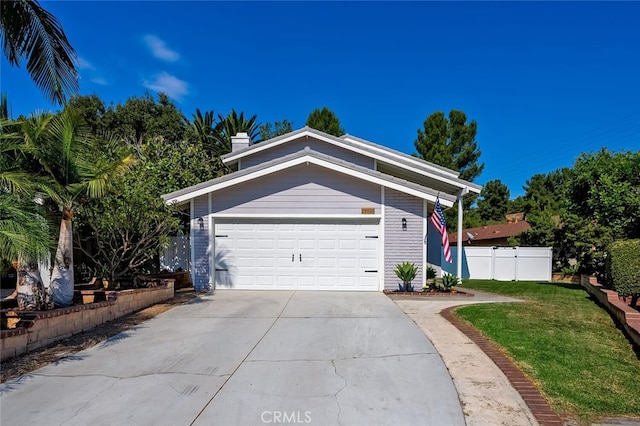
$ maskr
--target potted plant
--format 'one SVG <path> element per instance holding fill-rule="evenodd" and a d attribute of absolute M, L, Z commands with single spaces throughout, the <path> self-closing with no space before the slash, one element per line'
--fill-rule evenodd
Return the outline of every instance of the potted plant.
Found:
<path fill-rule="evenodd" d="M 412 282 L 415 278 L 417 274 L 418 270 L 414 263 L 404 262 L 397 265 L 395 271 L 396 276 L 403 282 L 399 286 L 400 291 L 412 292 L 413 290 Z"/>

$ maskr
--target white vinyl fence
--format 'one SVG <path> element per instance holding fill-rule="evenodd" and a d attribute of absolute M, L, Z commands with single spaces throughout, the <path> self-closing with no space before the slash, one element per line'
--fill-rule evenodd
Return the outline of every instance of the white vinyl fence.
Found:
<path fill-rule="evenodd" d="M 552 267 L 552 247 L 472 247 L 468 246 L 463 248 L 465 253 L 464 261 L 468 269 L 468 277 L 472 279 L 493 279 L 501 281 L 528 280 L 551 281 Z"/>
<path fill-rule="evenodd" d="M 160 264 L 161 270 L 167 270 L 173 272 L 179 269 L 186 271 L 190 271 L 190 240 L 188 235 L 179 235 L 170 237 L 170 243 L 160 255 Z"/>

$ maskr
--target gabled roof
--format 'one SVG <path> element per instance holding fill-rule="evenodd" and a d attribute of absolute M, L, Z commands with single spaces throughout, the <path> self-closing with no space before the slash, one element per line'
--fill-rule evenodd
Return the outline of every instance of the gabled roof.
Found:
<path fill-rule="evenodd" d="M 449 194 L 439 193 L 430 188 L 389 175 L 317 152 L 307 147 L 300 151 L 217 178 L 174 192 L 162 196 L 166 203 L 173 203 L 182 204 L 193 198 L 213 192 L 244 182 L 256 179 L 297 165 L 309 163 L 377 184 L 433 202 L 439 195 L 441 204 L 450 208 L 456 200 L 455 196 Z"/>
<path fill-rule="evenodd" d="M 459 179 L 459 173 L 441 166 L 423 160 L 351 135 L 344 135 L 339 138 L 306 126 L 298 130 L 261 142 L 222 156 L 223 161 L 227 164 L 232 164 L 243 158 L 303 137 L 311 137 L 372 158 L 380 162 L 391 164 L 414 173 L 448 184 L 460 190 L 468 188 L 469 193 L 480 193 L 482 186 Z"/>
<path fill-rule="evenodd" d="M 462 236 L 465 242 L 468 238 L 467 233 L 473 235 L 472 241 L 484 241 L 488 240 L 506 238 L 519 235 L 520 233 L 531 229 L 531 227 L 529 223 L 525 221 L 520 221 L 516 222 L 491 225 L 473 228 L 463 229 Z M 457 242 L 457 233 L 449 233 L 449 239 L 452 244 Z"/>

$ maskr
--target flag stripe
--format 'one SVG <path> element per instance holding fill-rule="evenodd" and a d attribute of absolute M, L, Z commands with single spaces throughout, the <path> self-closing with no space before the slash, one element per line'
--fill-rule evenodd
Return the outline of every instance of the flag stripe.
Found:
<path fill-rule="evenodd" d="M 441 243 L 444 250 L 445 259 L 448 263 L 452 263 L 452 257 L 451 253 L 449 240 L 447 231 L 445 217 L 444 219 L 442 208 L 439 202 L 439 198 L 437 198 L 435 207 L 432 215 L 430 220 L 434 227 L 441 235 Z"/>

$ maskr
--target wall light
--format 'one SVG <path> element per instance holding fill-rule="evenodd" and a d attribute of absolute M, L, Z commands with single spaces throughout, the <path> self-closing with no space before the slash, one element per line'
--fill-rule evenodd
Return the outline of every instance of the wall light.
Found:
<path fill-rule="evenodd" d="M 407 230 L 407 222 L 406 218 L 402 218 L 402 230 L 405 231 Z"/>
<path fill-rule="evenodd" d="M 202 230 L 204 229 L 204 221 L 202 217 L 200 217 L 199 219 L 198 217 L 199 229 Z"/>

